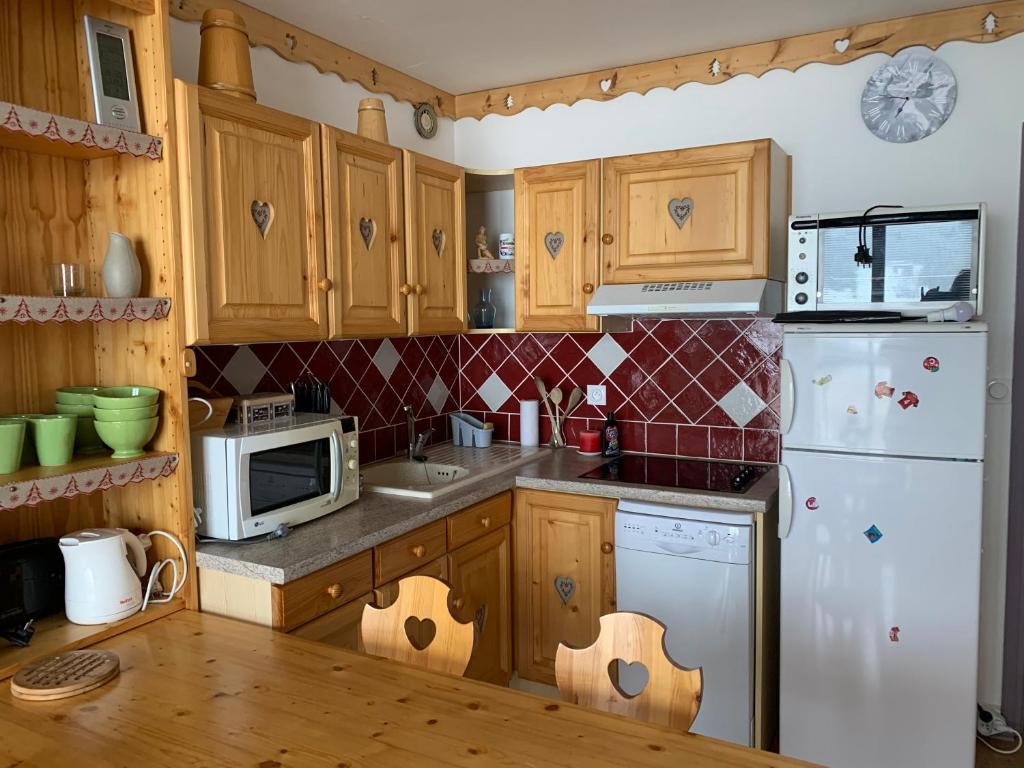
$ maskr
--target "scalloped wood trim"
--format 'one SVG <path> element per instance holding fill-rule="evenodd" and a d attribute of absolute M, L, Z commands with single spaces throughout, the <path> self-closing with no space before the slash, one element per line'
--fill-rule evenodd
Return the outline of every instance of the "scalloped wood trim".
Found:
<path fill-rule="evenodd" d="M 1004 0 L 948 11 L 935 12 L 691 55 L 464 94 L 455 97 L 456 118 L 481 118 L 490 114 L 512 115 L 531 107 L 543 109 L 555 104 L 570 105 L 582 99 L 607 101 L 629 92 L 645 93 L 658 86 L 674 89 L 691 82 L 718 84 L 740 74 L 761 75 L 773 69 L 795 70 L 809 63 L 843 64 L 876 52 L 893 54 L 907 47 L 921 45 L 934 49 L 949 41 L 993 42 L 1024 31 L 1024 0 Z"/>
<path fill-rule="evenodd" d="M 235 0 L 175 0 L 170 6 L 171 15 L 181 20 L 199 22 L 207 8 L 231 9 L 245 20 L 251 47 L 262 46 L 268 47 L 284 59 L 296 63 L 309 63 L 322 73 L 332 73 L 346 81 L 358 83 L 371 92 L 387 94 L 398 100 L 416 104 L 430 102 L 439 116 L 454 117 L 455 97 L 449 93 L 305 30 Z"/>

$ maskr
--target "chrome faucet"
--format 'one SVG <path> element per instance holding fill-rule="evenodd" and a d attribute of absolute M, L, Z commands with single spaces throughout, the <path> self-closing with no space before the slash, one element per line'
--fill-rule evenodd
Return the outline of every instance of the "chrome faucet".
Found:
<path fill-rule="evenodd" d="M 402 405 L 401 410 L 406 414 L 408 441 L 408 458 L 410 461 L 423 462 L 427 462 L 427 457 L 423 452 L 426 443 L 434 432 L 434 428 L 429 428 L 424 432 L 417 435 L 415 429 L 415 419 L 412 408 L 408 405 Z"/>

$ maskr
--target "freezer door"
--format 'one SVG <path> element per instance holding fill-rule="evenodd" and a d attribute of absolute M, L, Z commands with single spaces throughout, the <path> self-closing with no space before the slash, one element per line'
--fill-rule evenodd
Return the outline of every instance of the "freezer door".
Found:
<path fill-rule="evenodd" d="M 916 456 L 983 459 L 984 446 L 986 363 L 986 333 L 916 333 L 840 334 L 785 334 L 783 349 L 783 388 L 781 408 L 785 447 L 817 450 Z"/>
<path fill-rule="evenodd" d="M 964 768 L 973 765 L 978 637 L 982 463 L 818 454 L 785 450 L 782 457 L 792 483 L 793 522 L 781 545 L 780 744 L 781 753 L 837 768 Z"/>

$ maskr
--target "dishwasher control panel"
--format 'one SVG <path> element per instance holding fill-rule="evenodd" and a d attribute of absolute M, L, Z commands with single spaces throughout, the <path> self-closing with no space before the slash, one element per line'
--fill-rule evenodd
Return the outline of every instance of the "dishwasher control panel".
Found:
<path fill-rule="evenodd" d="M 687 557 L 718 562 L 745 564 L 750 563 L 750 526 L 653 516 L 620 511 L 616 515 L 616 547 L 640 551 Z"/>

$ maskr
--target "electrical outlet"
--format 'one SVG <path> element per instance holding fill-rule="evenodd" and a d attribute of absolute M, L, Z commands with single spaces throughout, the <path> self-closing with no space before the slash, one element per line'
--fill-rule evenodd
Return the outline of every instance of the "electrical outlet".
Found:
<path fill-rule="evenodd" d="M 606 387 L 603 385 L 587 385 L 587 403 L 596 406 L 602 406 L 606 405 Z"/>

